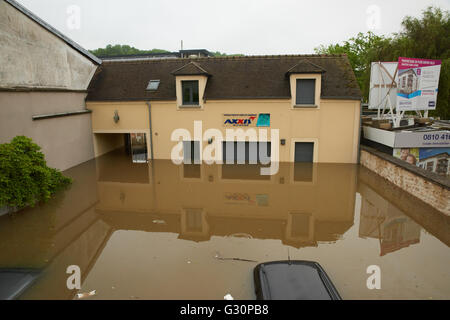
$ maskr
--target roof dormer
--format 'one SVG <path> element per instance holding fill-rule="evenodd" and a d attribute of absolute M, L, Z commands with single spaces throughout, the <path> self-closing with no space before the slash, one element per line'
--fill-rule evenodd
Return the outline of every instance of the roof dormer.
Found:
<path fill-rule="evenodd" d="M 211 76 L 199 63 L 191 62 L 173 71 L 171 75 L 175 75 L 177 103 L 178 108 L 203 108 L 204 100 L 204 94 L 208 77 Z"/>
<path fill-rule="evenodd" d="M 320 108 L 320 102 L 322 75 L 326 70 L 319 66 L 305 59 L 303 59 L 293 66 L 286 72 L 286 76 L 289 77 L 290 81 L 291 103 L 293 108 Z"/>
<path fill-rule="evenodd" d="M 324 69 L 317 65 L 305 59 L 304 59 L 289 69 L 286 74 L 288 75 L 295 74 L 313 74 L 320 73 L 320 74 L 325 72 L 325 69 Z"/>

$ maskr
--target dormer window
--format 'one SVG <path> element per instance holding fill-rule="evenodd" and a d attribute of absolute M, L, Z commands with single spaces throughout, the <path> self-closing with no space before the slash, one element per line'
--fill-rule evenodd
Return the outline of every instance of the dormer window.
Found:
<path fill-rule="evenodd" d="M 296 105 L 315 105 L 315 94 L 316 80 L 314 79 L 297 79 L 296 82 Z"/>
<path fill-rule="evenodd" d="M 182 82 L 181 80 L 182 90 L 182 102 L 183 106 L 187 106 L 191 105 L 198 106 L 199 104 L 199 81 L 197 80 L 183 80 Z"/>
<path fill-rule="evenodd" d="M 212 76 L 198 63 L 192 61 L 175 70 L 171 73 L 175 76 L 176 88 L 177 108 L 196 110 L 203 110 L 205 98 L 204 97 L 206 85 L 209 77 Z"/>
<path fill-rule="evenodd" d="M 291 98 L 292 108 L 296 108 L 300 109 L 305 108 L 320 108 L 321 87 L 322 77 L 326 70 L 319 66 L 305 59 L 303 59 L 287 71 L 286 76 L 289 77 L 290 83 Z"/>

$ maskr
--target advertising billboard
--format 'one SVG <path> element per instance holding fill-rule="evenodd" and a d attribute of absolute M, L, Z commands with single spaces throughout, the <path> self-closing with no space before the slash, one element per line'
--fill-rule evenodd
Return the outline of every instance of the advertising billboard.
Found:
<path fill-rule="evenodd" d="M 397 77 L 397 101 L 396 108 L 401 111 L 422 110 L 434 110 L 436 106 L 439 79 L 441 64 L 440 60 L 409 58 L 399 57 Z"/>
<path fill-rule="evenodd" d="M 388 99 L 390 100 L 390 104 L 395 108 L 396 104 L 397 92 L 396 75 L 398 63 L 396 62 L 372 62 L 371 65 L 370 88 L 369 95 L 369 109 L 380 109 L 389 108 Z"/>
<path fill-rule="evenodd" d="M 404 131 L 396 132 L 395 137 L 394 148 L 415 147 L 421 147 L 419 148 L 428 147 L 434 147 L 443 148 L 445 147 L 450 148 L 450 132 L 448 131 L 443 130 L 439 131 L 413 132 Z"/>

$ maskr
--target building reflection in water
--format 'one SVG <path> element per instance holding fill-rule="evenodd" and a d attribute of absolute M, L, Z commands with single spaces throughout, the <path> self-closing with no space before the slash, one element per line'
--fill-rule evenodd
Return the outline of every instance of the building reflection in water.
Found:
<path fill-rule="evenodd" d="M 361 206 L 359 232 L 359 236 L 363 238 L 373 238 L 379 240 L 380 248 L 380 256 L 420 243 L 420 238 L 422 229 L 426 230 L 448 246 L 450 246 L 450 221 L 449 217 L 442 214 L 438 211 L 398 188 L 365 168 L 360 167 L 358 177 L 358 191 L 361 195 Z"/>
<path fill-rule="evenodd" d="M 382 256 L 420 242 L 421 227 L 410 218 L 405 215 L 402 211 L 375 192 L 364 184 L 359 190 L 362 196 L 362 200 L 359 230 L 359 236 L 378 239 L 380 244 L 380 255 Z"/>
<path fill-rule="evenodd" d="M 335 241 L 353 225 L 356 187 L 357 183 L 356 178 L 357 167 L 353 165 L 301 164 L 281 163 L 278 174 L 271 176 L 261 176 L 259 165 L 186 165 L 176 166 L 171 161 L 159 160 L 149 164 L 131 164 L 126 157 L 116 154 L 113 162 L 105 156 L 97 161 L 97 193 L 99 197 L 96 209 L 102 219 L 115 229 L 140 230 L 152 232 L 173 232 L 179 234 L 179 238 L 197 241 L 207 241 L 213 236 L 229 236 L 238 234 L 260 239 L 281 239 L 283 243 L 297 248 L 309 246 L 314 246 L 323 241 Z"/>
<path fill-rule="evenodd" d="M 359 237 L 379 239 L 381 256 L 418 243 L 423 228 L 447 245 L 450 245 L 448 219 L 421 202 L 397 189 L 384 180 L 365 169 L 352 165 L 331 164 L 297 165 L 282 162 L 279 172 L 273 176 L 260 176 L 259 166 L 239 165 L 173 165 L 171 161 L 158 160 L 151 163 L 134 163 L 122 152 L 114 152 L 66 171 L 75 180 L 70 189 L 61 193 L 47 204 L 25 210 L 13 216 L 0 216 L 0 272 L 25 268 L 42 273 L 40 278 L 23 294 L 22 298 L 73 299 L 76 291 L 66 289 L 67 265 L 79 265 L 82 271 L 82 282 L 86 279 L 114 232 L 118 230 L 136 230 L 154 233 L 175 233 L 181 239 L 198 242 L 208 241 L 213 237 L 239 237 L 257 239 L 277 239 L 287 246 L 298 248 L 316 247 L 321 243 L 332 243 L 340 240 L 353 226 L 359 207 L 355 205 L 356 192 L 361 194 L 361 213 L 359 219 Z"/>

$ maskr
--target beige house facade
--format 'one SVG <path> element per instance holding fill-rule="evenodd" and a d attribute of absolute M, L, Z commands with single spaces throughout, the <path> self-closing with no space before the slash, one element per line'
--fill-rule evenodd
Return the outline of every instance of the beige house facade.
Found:
<path fill-rule="evenodd" d="M 269 155 L 273 161 L 273 151 L 279 152 L 279 162 L 357 163 L 360 126 L 360 91 L 347 57 L 343 55 L 296 55 L 292 56 L 222 57 L 218 58 L 208 57 L 170 60 L 116 61 L 105 62 L 90 86 L 86 104 L 91 113 L 95 155 L 99 156 L 127 143 L 126 134 L 144 134 L 148 159 L 171 159 L 173 150 L 178 143 L 172 136 L 177 129 L 186 129 L 190 135 L 179 140 L 197 141 L 195 148 L 200 148 L 200 155 L 194 156 L 202 158 L 202 152 L 212 141 L 204 133 L 210 130 L 218 130 L 226 141 L 228 129 L 256 130 L 267 130 L 268 149 L 273 150 Z M 234 157 L 248 159 L 250 146 L 243 149 L 235 148 Z M 201 122 L 201 135 L 195 134 L 194 122 Z M 274 142 L 271 132 L 274 128 L 279 132 Z M 223 144 L 223 160 L 225 161 L 226 148 Z M 263 143 L 259 134 L 255 143 Z M 241 157 L 239 149 L 246 154 Z M 247 137 L 246 142 L 255 141 Z M 181 152 L 186 153 L 185 146 Z"/>

